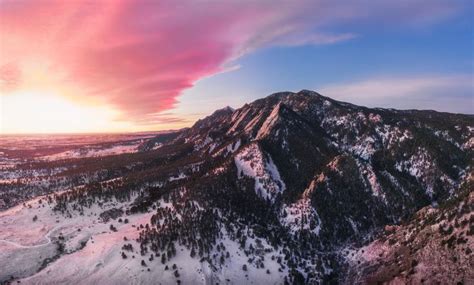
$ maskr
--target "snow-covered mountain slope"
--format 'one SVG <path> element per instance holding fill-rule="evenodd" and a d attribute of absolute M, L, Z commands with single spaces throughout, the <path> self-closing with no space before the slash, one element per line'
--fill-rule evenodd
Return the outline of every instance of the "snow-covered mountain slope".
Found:
<path fill-rule="evenodd" d="M 72 167 L 62 161 L 54 162 L 54 169 L 62 169 L 61 175 L 74 182 L 74 188 L 42 198 L 48 202 L 39 207 L 18 206 L 22 210 L 4 213 L 9 229 L 18 231 L 15 225 L 25 224 L 37 214 L 37 220 L 33 224 L 42 237 L 67 246 L 80 238 L 75 231 L 82 224 L 91 226 L 80 232 L 88 234 L 86 244 L 72 253 L 39 247 L 46 252 L 31 251 L 34 262 L 23 272 L 12 267 L 2 280 L 11 276 L 24 282 L 39 283 L 72 282 L 84 277 L 87 283 L 148 284 L 162 280 L 163 284 L 189 283 L 216 284 L 268 284 L 367 283 L 390 280 L 377 273 L 368 278 L 370 272 L 384 272 L 383 263 L 375 256 L 387 228 L 416 223 L 412 216 L 423 208 L 447 204 L 472 204 L 471 200 L 459 200 L 472 179 L 473 159 L 474 116 L 427 111 L 372 109 L 336 101 L 311 91 L 304 90 L 298 93 L 284 92 L 274 94 L 236 109 L 224 108 L 199 121 L 192 127 L 151 139 L 140 147 L 139 152 L 108 157 L 78 160 Z M 11 243 L 18 242 L 10 234 L 0 246 L 9 247 L 6 259 L 24 255 Z M 472 276 L 472 269 L 465 274 L 453 273 L 456 277 L 466 283 Z M 425 235 L 428 244 L 436 244 L 438 235 Z M 388 260 L 397 253 L 385 245 Z M 129 224 L 119 223 L 117 214 L 130 220 Z M 427 258 L 423 268 L 431 268 Z M 468 226 L 472 228 L 473 220 L 467 219 Z M 356 274 L 360 268 L 364 276 Z M 59 228 L 49 232 L 56 224 Z"/>
<path fill-rule="evenodd" d="M 44 199 L 39 198 L 6 211 L 0 217 L 2 228 L 0 239 L 0 264 L 2 269 L 0 275 L 0 280 L 8 280 L 12 277 L 26 277 L 20 280 L 22 284 L 172 284 L 180 283 L 185 284 L 213 284 L 227 281 L 240 284 L 248 280 L 255 282 L 276 284 L 284 278 L 284 274 L 277 271 L 278 263 L 271 260 L 270 253 L 261 254 L 267 257 L 266 268 L 274 273 L 262 275 L 260 271 L 250 268 L 244 273 L 248 276 L 243 276 L 242 266 L 248 259 L 237 243 L 223 236 L 219 245 L 229 253 L 226 264 L 216 272 L 209 264 L 191 256 L 190 251 L 184 247 L 177 245 L 172 258 L 167 262 L 163 262 L 160 255 L 143 255 L 138 239 L 143 226 L 148 227 L 152 213 L 120 214 L 105 221 L 103 213 L 110 213 L 112 209 L 126 209 L 129 204 L 113 200 L 100 206 L 95 205 L 79 213 L 71 212 L 64 216 L 52 210 Z M 157 201 L 158 208 L 169 209 L 173 204 Z M 18 228 L 18 224 L 29 225 L 28 229 Z"/>
<path fill-rule="evenodd" d="M 460 193 L 453 199 L 436 208 L 428 206 L 419 210 L 411 221 L 402 225 L 386 226 L 383 234 L 375 241 L 359 249 L 348 248 L 342 252 L 347 261 L 348 270 L 345 282 L 349 284 L 366 283 L 421 284 L 474 284 L 474 259 L 472 255 L 472 249 L 474 245 L 474 192 L 472 192 L 473 180 L 462 187 Z"/>
<path fill-rule="evenodd" d="M 285 189 L 285 184 L 281 179 L 277 168 L 273 162 L 270 156 L 266 156 L 259 148 L 258 144 L 251 144 L 246 147 L 241 149 L 241 151 L 235 155 L 234 159 L 237 168 L 238 178 L 245 176 L 252 177 L 255 181 L 255 190 L 258 196 L 262 198 L 262 199 L 274 201 L 275 197 L 281 194 Z"/>

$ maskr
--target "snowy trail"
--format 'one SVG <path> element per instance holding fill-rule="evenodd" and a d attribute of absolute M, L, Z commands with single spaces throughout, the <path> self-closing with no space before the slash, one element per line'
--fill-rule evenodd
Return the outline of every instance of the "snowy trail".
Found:
<path fill-rule="evenodd" d="M 35 248 L 42 247 L 48 245 L 52 242 L 50 236 L 52 232 L 56 230 L 60 226 L 57 226 L 52 229 L 44 236 L 47 240 L 47 242 L 42 244 L 35 245 L 29 246 L 22 245 L 15 242 L 10 241 L 2 239 L 0 242 L 6 243 L 14 246 L 20 248 Z"/>

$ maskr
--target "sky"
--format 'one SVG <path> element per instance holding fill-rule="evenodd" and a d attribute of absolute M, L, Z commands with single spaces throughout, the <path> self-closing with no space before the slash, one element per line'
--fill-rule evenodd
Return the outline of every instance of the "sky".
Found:
<path fill-rule="evenodd" d="M 364 106 L 409 109 L 424 109 L 460 113 L 474 113 L 474 5 L 472 1 L 425 0 L 377 1 L 246 1 L 106 0 L 100 1 L 0 0 L 0 133 L 62 133 L 151 131 L 186 127 L 217 109 L 227 106 L 237 107 L 275 92 L 310 89 L 326 96 Z"/>

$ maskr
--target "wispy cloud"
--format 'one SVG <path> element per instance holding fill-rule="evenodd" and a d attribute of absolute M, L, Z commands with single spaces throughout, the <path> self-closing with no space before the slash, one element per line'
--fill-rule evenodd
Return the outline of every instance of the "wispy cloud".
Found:
<path fill-rule="evenodd" d="M 235 66 L 235 59 L 264 47 L 279 45 L 283 46 L 331 44 L 352 39 L 358 35 L 357 26 L 382 22 L 388 25 L 427 25 L 438 22 L 456 13 L 463 5 L 440 0 L 396 1 L 347 1 L 235 1 L 114 1 L 110 0 L 98 1 L 6 1 L 0 5 L 0 32 L 1 36 L 0 79 L 2 94 L 16 88 L 28 88 L 40 84 L 68 86 L 76 97 L 100 99 L 118 108 L 125 118 L 141 122 L 149 115 L 173 109 L 182 91 L 192 86 L 199 79 L 229 70 L 229 66 Z M 344 24 L 350 24 L 344 30 L 340 27 Z"/>
<path fill-rule="evenodd" d="M 466 75 L 438 76 L 432 75 L 430 76 L 395 77 L 381 77 L 371 78 L 355 82 L 337 84 L 323 87 L 319 89 L 319 93 L 339 100 L 346 101 L 365 106 L 410 109 L 431 109 L 442 111 L 465 113 L 474 113 L 474 80 L 473 75 Z"/>
<path fill-rule="evenodd" d="M 177 115 L 170 112 L 159 112 L 161 113 L 156 113 L 146 114 L 145 116 L 141 117 L 137 120 L 135 122 L 140 125 L 172 125 L 178 123 L 180 124 L 185 123 L 193 123 L 186 118 L 178 116 Z"/>
<path fill-rule="evenodd" d="M 21 72 L 16 64 L 12 63 L 7 63 L 1 66 L 0 67 L 0 91 L 5 92 L 16 89 L 20 84 L 21 78 Z"/>

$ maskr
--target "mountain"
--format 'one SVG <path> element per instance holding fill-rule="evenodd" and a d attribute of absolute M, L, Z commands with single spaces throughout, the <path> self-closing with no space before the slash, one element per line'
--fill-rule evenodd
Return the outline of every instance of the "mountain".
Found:
<path fill-rule="evenodd" d="M 340 278 L 336 265 L 342 254 L 331 254 L 350 244 L 358 244 L 374 238 L 386 225 L 403 223 L 422 208 L 431 205 L 436 205 L 456 196 L 460 185 L 471 179 L 474 141 L 474 116 L 414 110 L 372 109 L 333 100 L 311 91 L 304 90 L 297 93 L 286 92 L 277 93 L 234 110 L 227 108 L 218 111 L 181 133 L 171 144 L 190 143 L 209 169 L 200 174 L 188 174 L 198 184 L 189 188 L 189 198 L 210 208 L 228 212 L 216 218 L 240 230 L 251 229 L 270 245 L 280 246 L 288 252 L 284 258 L 287 262 L 280 269 L 289 269 L 289 281 L 302 280 L 309 282 Z M 210 193 L 225 197 L 224 201 L 217 201 Z M 206 183 L 200 187 L 202 177 L 206 177 Z M 236 225 L 235 220 L 244 221 L 244 225 Z M 246 210 L 234 209 L 237 204 Z M 217 190 L 212 185 L 219 185 Z"/>
<path fill-rule="evenodd" d="M 111 271 L 95 271 L 85 275 L 89 282 L 98 282 L 105 272 L 114 272 L 130 262 L 138 263 L 126 270 L 142 272 L 133 282 L 145 284 L 154 278 L 169 278 L 163 283 L 245 284 L 257 283 L 266 284 L 370 284 L 379 282 L 465 284 L 474 281 L 471 250 L 473 243 L 473 187 L 474 116 L 427 111 L 368 108 L 337 101 L 312 91 L 303 90 L 297 93 L 287 92 L 276 93 L 235 110 L 229 107 L 217 111 L 186 129 L 159 135 L 143 143 L 137 153 L 77 161 L 67 175 L 77 181 L 87 176 L 87 182 L 73 190 L 58 192 L 46 198 L 50 216 L 57 215 L 58 224 L 69 223 L 75 219 L 98 219 L 110 227 L 110 236 L 118 235 L 114 249 L 107 250 L 100 267 Z M 85 239 L 84 249 L 75 246 L 68 255 L 57 251 L 53 266 L 21 281 L 28 282 L 69 280 L 50 277 L 67 271 L 62 258 L 84 262 L 75 252 L 89 249 L 94 246 Z M 111 276 L 118 283 L 125 282 L 120 272 Z M 24 273 L 12 274 L 13 278 L 31 276 Z M 58 240 L 58 244 L 68 249 L 69 243 Z M 68 162 L 56 162 L 55 167 L 59 168 Z M 132 229 L 125 219 L 134 220 Z M 68 240 L 78 239 L 76 231 Z"/>

